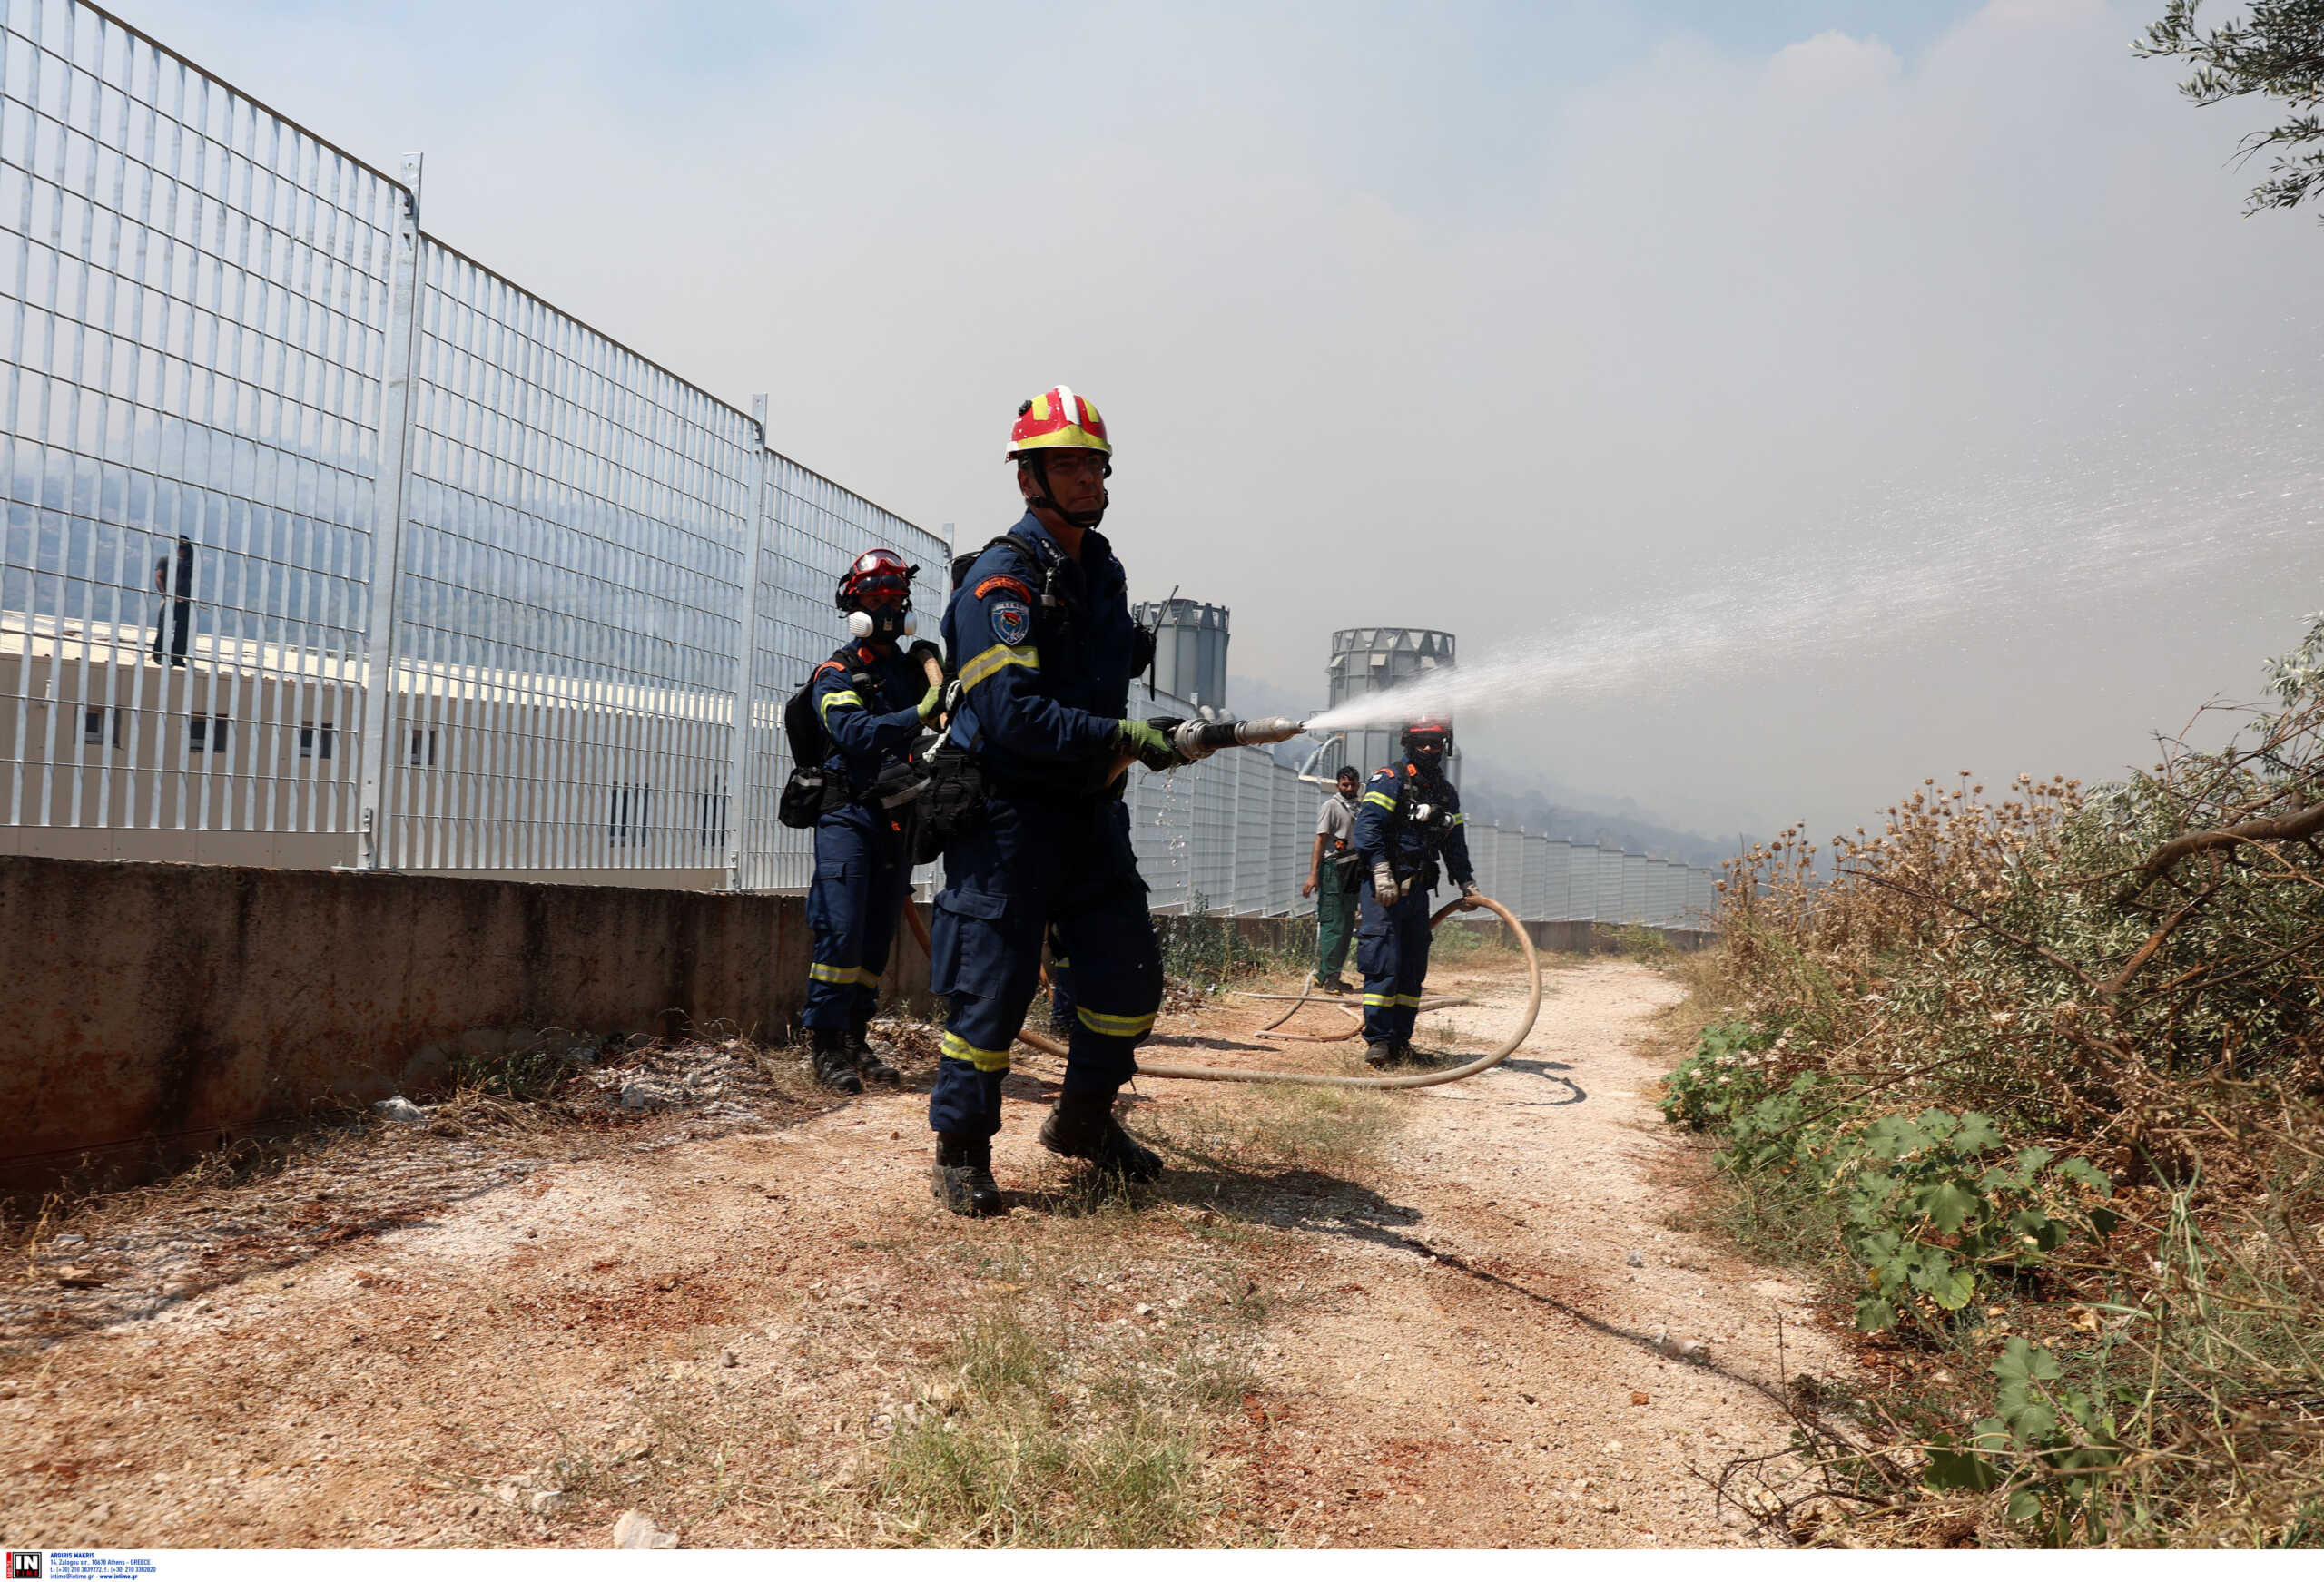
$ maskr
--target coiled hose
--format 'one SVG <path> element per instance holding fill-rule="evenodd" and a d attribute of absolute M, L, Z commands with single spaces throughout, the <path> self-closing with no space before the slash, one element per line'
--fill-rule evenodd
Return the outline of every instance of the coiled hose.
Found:
<path fill-rule="evenodd" d="M 1395 1076 L 1361 1076 L 1138 1062 L 1139 1076 L 1199 1081 L 1275 1083 L 1365 1088 L 1423 1088 L 1464 1080 L 1502 1063 L 1522 1045 L 1537 1020 L 1543 992 L 1542 976 L 1537 950 L 1527 932 L 1505 905 L 1480 895 L 1473 903 L 1492 911 L 1505 923 L 1525 952 L 1530 991 L 1525 1011 L 1517 1027 L 1495 1051 L 1445 1070 Z M 1061 1059 L 1068 1057 L 1068 1049 L 1039 1035 L 1020 1028 L 1017 1039 L 1041 1053 Z M 931 950 L 928 930 L 915 906 L 903 909 L 924 953 Z M 1432 930 L 1463 902 L 1455 899 L 1435 912 L 1429 920 Z"/>

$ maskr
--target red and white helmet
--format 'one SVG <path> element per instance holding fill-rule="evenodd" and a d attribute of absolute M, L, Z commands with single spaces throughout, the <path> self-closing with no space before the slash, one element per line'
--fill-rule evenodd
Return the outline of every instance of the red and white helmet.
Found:
<path fill-rule="evenodd" d="M 1110 457 L 1111 448 L 1104 421 L 1093 403 L 1061 384 L 1021 404 L 1012 428 L 1007 459 L 1017 460 L 1030 453 L 1064 448 L 1089 449 Z"/>
<path fill-rule="evenodd" d="M 900 604 L 909 601 L 911 582 L 917 569 L 909 565 L 896 551 L 875 547 L 856 557 L 840 581 L 835 602 L 839 609 L 852 611 L 865 608 L 867 604 Z"/>
<path fill-rule="evenodd" d="M 891 642 L 916 632 L 916 619 L 910 607 L 911 582 L 919 568 L 909 565 L 898 553 L 887 548 L 873 548 L 858 556 L 840 581 L 835 602 L 839 609 L 849 612 L 848 628 L 852 636 Z"/>

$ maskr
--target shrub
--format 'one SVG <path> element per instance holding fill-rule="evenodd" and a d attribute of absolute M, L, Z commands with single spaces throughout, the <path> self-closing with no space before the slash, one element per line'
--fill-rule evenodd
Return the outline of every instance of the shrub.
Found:
<path fill-rule="evenodd" d="M 1889 810 L 1886 828 L 1817 843 L 1795 826 L 1730 864 L 1722 889 L 1720 964 L 1734 1007 L 1673 1076 L 1665 1115 L 1719 1136 L 1718 1162 L 1753 1224 L 1812 1227 L 1863 1327 L 1915 1330 L 1929 1374 L 1947 1349 L 1998 1356 L 1965 1417 L 1930 1404 L 1955 1388 L 1911 1383 L 1886 1393 L 1886 1420 L 1929 1448 L 1928 1482 L 1945 1494 L 1978 1493 L 2051 1542 L 2315 1543 L 2324 1533 L 2324 1421 L 2282 1405 L 2324 1394 L 2324 616 L 2270 671 L 2272 699 L 2215 751 L 2169 742 L 2152 770 L 2104 787 L 2020 775 L 1996 801 L 1969 773 L 1942 788 L 1933 779 Z M 1994 1322 L 2088 1338 L 1993 1336 Z"/>

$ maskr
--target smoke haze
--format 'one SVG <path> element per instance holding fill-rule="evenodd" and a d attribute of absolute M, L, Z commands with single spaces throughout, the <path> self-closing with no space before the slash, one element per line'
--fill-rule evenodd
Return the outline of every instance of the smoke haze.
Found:
<path fill-rule="evenodd" d="M 1464 740 L 1483 757 L 1722 836 L 1800 816 L 1850 828 L 1927 773 L 2112 772 L 2213 693 L 2248 695 L 2319 595 L 2317 225 L 2296 216 L 2244 220 L 2233 142 L 2259 112 L 2185 106 L 2171 70 L 2125 47 L 2162 1 L 2003 0 L 1975 5 L 1074 6 L 382 5 L 354 14 L 295 0 L 129 0 L 129 19 L 378 164 L 426 149 L 428 228 L 730 400 L 772 390 L 775 444 L 894 509 L 974 542 L 1015 515 L 1000 450 L 1015 401 L 1061 379 L 1101 403 L 1120 448 L 1111 534 L 1141 598 L 1182 592 L 1234 608 L 1232 667 L 1322 705 L 1328 632 L 1373 623 L 1451 629 L 1481 680 L 1461 700 Z"/>

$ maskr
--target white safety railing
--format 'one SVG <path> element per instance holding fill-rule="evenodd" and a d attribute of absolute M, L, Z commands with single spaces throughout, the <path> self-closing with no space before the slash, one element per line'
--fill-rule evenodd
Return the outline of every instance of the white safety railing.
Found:
<path fill-rule="evenodd" d="M 104 856 L 186 856 L 186 831 L 212 860 L 270 860 L 285 838 L 339 838 L 353 825 L 354 766 L 331 708 L 360 665 L 367 627 L 395 232 L 405 196 L 396 183 L 89 6 L 13 0 L 0 15 L 0 292 L 10 308 L 0 441 L 8 498 L 0 543 L 0 820 L 23 830 L 93 830 Z"/>
<path fill-rule="evenodd" d="M 805 837 L 775 825 L 780 701 L 835 644 L 827 593 L 848 558 L 886 543 L 942 575 L 944 543 L 765 448 L 763 415 L 743 415 L 419 231 L 418 158 L 392 177 L 325 142 L 103 11 L 71 0 L 7 0 L 0 11 L 0 296 L 12 309 L 0 409 L 0 851 L 714 883 L 803 884 Z"/>

